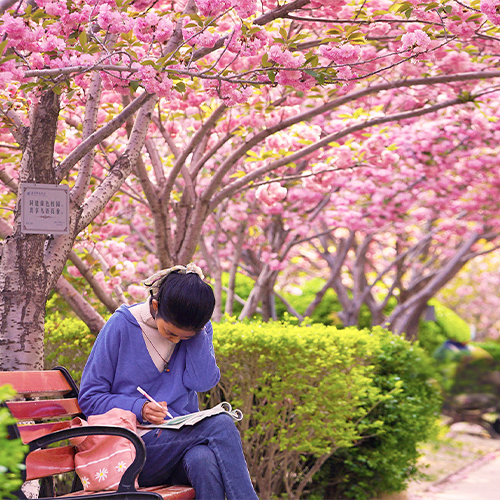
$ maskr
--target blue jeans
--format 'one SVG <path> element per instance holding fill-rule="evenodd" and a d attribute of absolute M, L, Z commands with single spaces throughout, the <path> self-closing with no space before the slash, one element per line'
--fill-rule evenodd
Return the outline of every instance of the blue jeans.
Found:
<path fill-rule="evenodd" d="M 139 484 L 144 487 L 168 483 L 188 482 L 196 489 L 196 500 L 254 500 L 258 498 L 253 488 L 244 457 L 239 433 L 231 417 L 222 413 L 205 419 L 192 426 L 186 426 L 178 430 L 164 429 L 160 432 L 153 430 L 142 436 L 147 452 L 146 462 L 143 470 L 139 476 Z"/>

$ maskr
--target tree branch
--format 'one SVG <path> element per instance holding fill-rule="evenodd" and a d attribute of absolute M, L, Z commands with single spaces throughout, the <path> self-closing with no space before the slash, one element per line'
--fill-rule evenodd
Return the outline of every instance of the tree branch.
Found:
<path fill-rule="evenodd" d="M 107 203 L 120 187 L 133 168 L 144 144 L 149 124 L 151 120 L 151 115 L 156 102 L 152 95 L 148 94 L 136 120 L 126 149 L 123 154 L 117 161 L 108 175 L 101 184 L 84 204 L 82 208 L 82 215 L 78 224 L 77 232 L 82 231 L 103 209 Z"/>
<path fill-rule="evenodd" d="M 104 325 L 105 321 L 99 314 L 65 278 L 61 274 L 54 288 L 61 298 L 62 298 L 69 304 L 71 308 L 89 328 L 93 334 L 97 335 Z"/>
<path fill-rule="evenodd" d="M 95 278 L 89 266 L 72 250 L 69 255 L 69 260 L 76 266 L 80 273 L 90 286 L 98 299 L 106 306 L 108 310 L 112 313 L 121 305 L 117 302 L 106 292 Z"/>
<path fill-rule="evenodd" d="M 371 120 L 351 126 L 339 132 L 335 132 L 326 136 L 321 140 L 294 153 L 281 159 L 254 170 L 250 173 L 234 181 L 221 190 L 210 202 L 210 206 L 209 210 L 213 211 L 218 204 L 224 199 L 232 196 L 234 192 L 256 179 L 271 171 L 288 164 L 292 163 L 317 150 L 348 135 L 363 129 L 374 126 L 393 121 L 401 121 L 405 119 L 412 118 L 435 112 L 445 108 L 463 103 L 462 98 L 456 98 L 448 101 L 416 110 L 375 118 Z M 226 174 L 227 169 L 231 167 L 234 163 L 229 164 L 227 159 L 219 170 L 213 177 L 211 183 L 202 195 L 202 198 L 206 199 L 216 190 L 216 180 L 222 182 L 222 170 Z M 249 150 L 255 145 L 252 138 L 245 145 L 240 148 L 238 155 L 234 154 L 229 158 L 234 161 L 239 161 L 233 157 L 244 154 L 243 149 Z M 251 142 L 251 147 L 247 147 Z"/>
<path fill-rule="evenodd" d="M 131 116 L 152 99 L 156 96 L 144 92 L 133 101 L 118 115 L 111 120 L 104 126 L 92 134 L 86 139 L 67 156 L 59 166 L 56 171 L 56 176 L 59 182 L 69 172 L 71 168 L 97 145 L 121 127 L 127 120 Z"/>

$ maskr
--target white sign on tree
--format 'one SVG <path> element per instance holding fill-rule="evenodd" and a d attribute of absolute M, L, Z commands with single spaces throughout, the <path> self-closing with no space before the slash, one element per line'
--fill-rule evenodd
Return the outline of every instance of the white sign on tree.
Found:
<path fill-rule="evenodd" d="M 32 183 L 25 183 L 22 185 L 21 232 L 28 234 L 69 234 L 69 190 L 67 185 L 38 184 Z"/>

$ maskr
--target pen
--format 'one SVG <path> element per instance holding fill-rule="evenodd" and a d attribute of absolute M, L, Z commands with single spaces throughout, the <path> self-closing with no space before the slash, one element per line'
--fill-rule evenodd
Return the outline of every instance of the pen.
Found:
<path fill-rule="evenodd" d="M 161 405 L 153 398 L 148 394 L 140 387 L 138 385 L 137 390 L 151 402 L 155 404 L 159 407 L 163 409 L 165 408 Z M 173 417 L 167 410 L 167 416 L 172 419 Z"/>

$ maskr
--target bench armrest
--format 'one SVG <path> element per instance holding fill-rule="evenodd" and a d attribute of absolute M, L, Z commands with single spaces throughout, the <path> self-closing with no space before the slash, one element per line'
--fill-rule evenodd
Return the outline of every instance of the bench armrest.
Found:
<path fill-rule="evenodd" d="M 146 451 L 145 446 L 141 438 L 131 430 L 117 426 L 99 425 L 89 425 L 84 427 L 77 427 L 56 431 L 34 440 L 28 443 L 30 453 L 38 449 L 44 448 L 49 445 L 60 441 L 77 437 L 93 435 L 109 435 L 127 438 L 133 445 L 136 451 L 135 459 L 125 471 L 121 479 L 118 489 L 119 492 L 136 492 L 134 484 L 137 477 L 143 468 L 146 460 Z"/>

